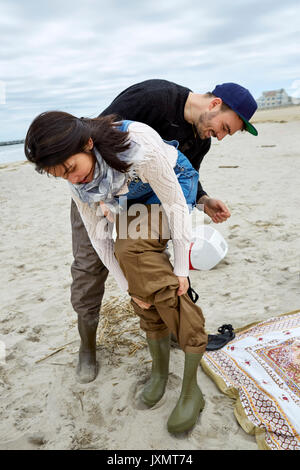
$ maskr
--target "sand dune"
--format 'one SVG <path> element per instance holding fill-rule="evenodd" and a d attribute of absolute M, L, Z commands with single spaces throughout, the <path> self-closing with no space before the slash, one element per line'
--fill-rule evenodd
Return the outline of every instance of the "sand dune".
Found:
<path fill-rule="evenodd" d="M 255 114 L 252 120 L 250 120 L 254 123 L 271 122 L 279 122 L 284 123 L 282 122 L 299 121 L 300 119 L 300 105 L 295 105 L 293 106 L 289 106 L 270 109 L 259 109 Z"/>

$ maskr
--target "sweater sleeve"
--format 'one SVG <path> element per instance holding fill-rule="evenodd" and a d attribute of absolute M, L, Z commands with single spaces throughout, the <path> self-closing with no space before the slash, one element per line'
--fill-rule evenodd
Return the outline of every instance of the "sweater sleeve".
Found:
<path fill-rule="evenodd" d="M 189 258 L 188 256 L 192 230 L 191 223 L 191 216 L 181 187 L 178 181 L 169 155 L 170 149 L 168 145 L 164 143 L 158 133 L 148 126 L 136 123 L 140 130 L 134 134 L 134 139 L 137 139 L 143 147 L 145 153 L 145 157 L 142 163 L 137 166 L 136 171 L 142 180 L 149 183 L 155 193 L 161 202 L 167 217 L 174 249 L 174 275 L 188 277 L 189 269 Z M 177 153 L 174 147 L 176 153 L 175 162 L 177 158 Z"/>
<path fill-rule="evenodd" d="M 91 242 L 96 252 L 101 260 L 115 279 L 121 290 L 126 291 L 128 290 L 128 283 L 114 255 L 114 241 L 112 237 L 113 223 L 109 222 L 107 218 L 103 216 L 100 206 L 96 209 L 94 209 L 72 194 L 72 196 L 77 206 Z"/>

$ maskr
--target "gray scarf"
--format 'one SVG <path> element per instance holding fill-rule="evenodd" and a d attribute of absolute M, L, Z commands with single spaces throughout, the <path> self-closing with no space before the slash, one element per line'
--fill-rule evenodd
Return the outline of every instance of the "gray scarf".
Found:
<path fill-rule="evenodd" d="M 93 179 L 91 182 L 82 184 L 73 184 L 69 182 L 71 189 L 75 195 L 79 197 L 81 201 L 87 203 L 91 206 L 95 203 L 102 201 L 115 205 L 115 200 L 114 198 L 129 179 L 129 174 L 120 172 L 110 167 L 102 157 L 98 150 L 94 146 L 95 157 L 96 155 L 96 161 Z M 122 154 L 118 154 L 118 158 L 128 161 L 133 161 L 134 154 L 133 149 L 135 149 L 136 145 L 132 145 L 126 152 L 122 152 Z"/>

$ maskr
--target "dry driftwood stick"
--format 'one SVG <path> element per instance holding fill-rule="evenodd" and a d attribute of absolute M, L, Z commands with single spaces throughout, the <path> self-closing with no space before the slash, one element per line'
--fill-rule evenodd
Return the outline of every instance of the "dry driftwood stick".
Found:
<path fill-rule="evenodd" d="M 220 165 L 219 168 L 239 168 L 239 166 L 237 165 Z"/>
<path fill-rule="evenodd" d="M 50 357 L 51 357 L 64 349 L 69 345 L 73 343 L 78 340 L 74 340 L 64 345 L 56 350 L 52 353 L 48 354 L 48 355 L 34 362 L 37 363 L 38 363 L 45 360 Z"/>

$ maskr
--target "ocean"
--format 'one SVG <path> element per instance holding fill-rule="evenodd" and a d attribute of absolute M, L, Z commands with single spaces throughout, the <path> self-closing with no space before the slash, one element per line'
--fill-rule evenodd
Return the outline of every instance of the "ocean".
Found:
<path fill-rule="evenodd" d="M 0 146 L 0 164 L 10 163 L 27 160 L 26 159 L 24 152 L 24 144 L 15 144 L 13 145 L 8 145 Z"/>

